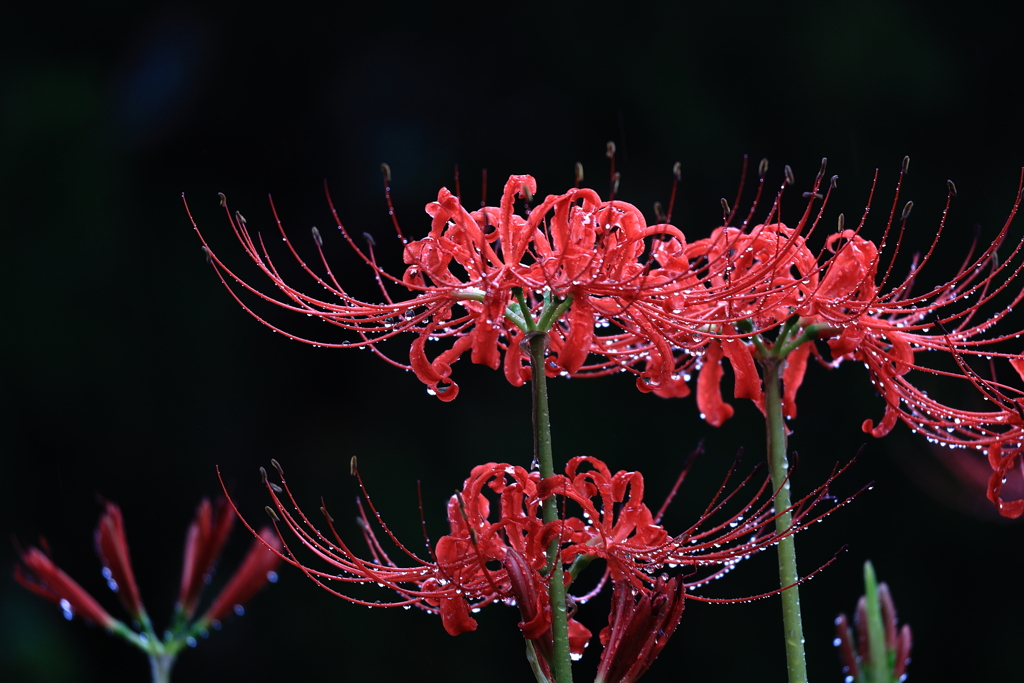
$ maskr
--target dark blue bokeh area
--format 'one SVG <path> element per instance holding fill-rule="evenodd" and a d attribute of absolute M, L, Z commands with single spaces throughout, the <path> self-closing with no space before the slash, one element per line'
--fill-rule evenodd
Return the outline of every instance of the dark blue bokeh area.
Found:
<path fill-rule="evenodd" d="M 218 204 L 219 191 L 264 235 L 274 228 L 268 192 L 298 247 L 313 253 L 309 228 L 319 226 L 338 278 L 372 297 L 372 276 L 336 235 L 322 190 L 325 179 L 347 228 L 375 236 L 381 261 L 399 271 L 402 257 L 384 203 L 379 163 L 390 163 L 397 214 L 407 235 L 421 237 L 430 225 L 422 209 L 460 168 L 464 196 L 477 197 L 484 167 L 492 204 L 509 173 L 532 173 L 543 195 L 571 187 L 574 162 L 583 162 L 587 184 L 607 192 L 606 140 L 618 143 L 621 198 L 645 210 L 668 198 L 673 162 L 682 161 L 683 180 L 674 221 L 693 240 L 707 235 L 721 221 L 720 197 L 734 197 L 743 155 L 769 158 L 774 182 L 788 163 L 805 190 L 824 156 L 841 179 L 825 222 L 861 214 L 876 166 L 881 174 L 868 236 L 880 234 L 903 155 L 913 159 L 903 198 L 916 202 L 907 240 L 924 249 L 936 232 L 951 177 L 959 190 L 933 274 L 949 276 L 966 251 L 976 224 L 991 239 L 1012 207 L 1024 156 L 1018 15 L 960 6 L 948 13 L 931 4 L 793 2 L 691 7 L 685 3 L 417 6 L 239 9 L 196 3 L 24 4 L 6 9 L 0 27 L 0 180 L 3 304 L 0 590 L 0 670 L 5 681 L 141 681 L 148 675 L 145 657 L 23 590 L 10 577 L 14 537 L 26 545 L 45 534 L 58 563 L 118 615 L 91 545 L 101 497 L 121 504 L 143 597 L 157 623 L 165 623 L 177 591 L 185 529 L 200 497 L 218 493 L 217 464 L 247 517 L 264 520 L 258 467 L 280 459 L 299 499 L 315 513 L 321 495 L 348 536 L 358 540 L 349 458 L 358 454 L 366 484 L 395 533 L 421 549 L 416 483 L 420 479 L 432 538 L 445 533 L 444 503 L 475 463 L 531 461 L 529 393 L 465 359 L 454 368 L 463 393 L 450 405 L 429 397 L 418 380 L 362 352 L 312 348 L 270 333 L 238 308 L 207 266 L 180 200 L 183 191 L 204 234 L 223 259 L 254 278 Z M 806 492 L 867 446 L 834 491 L 847 496 L 874 479 L 874 489 L 799 537 L 800 568 L 808 573 L 848 545 L 837 562 L 803 588 L 809 665 L 813 680 L 842 680 L 832 642 L 833 617 L 857 604 L 862 560 L 871 558 L 916 636 L 911 680 L 1020 680 L 1023 527 L 999 519 L 947 465 L 953 456 L 898 427 L 882 441 L 863 434 L 860 423 L 883 412 L 862 369 L 849 364 L 832 373 L 812 366 L 800 397 L 791 446 L 800 453 L 794 488 Z M 453 681 L 531 681 L 512 608 L 487 608 L 478 631 L 451 639 L 435 618 L 415 611 L 367 610 L 332 598 L 286 567 L 280 581 L 178 663 L 175 680 L 421 679 L 434 673 Z M 707 449 L 665 522 L 680 529 L 700 513 L 742 446 L 747 469 L 763 458 L 763 429 L 755 407 L 737 401 L 737 416 L 717 431 L 700 422 L 693 400 L 666 401 L 640 393 L 623 377 L 552 382 L 554 438 L 561 459 L 584 453 L 645 474 L 651 504 L 660 504 L 687 453 L 703 438 Z M 681 627 L 645 680 L 785 680 L 778 600 L 727 606 L 688 603 Z M 766 553 L 703 591 L 714 598 L 753 595 L 777 586 L 775 563 Z M 211 588 L 220 587 L 250 543 L 238 527 Z M 317 335 L 324 326 L 260 308 L 284 328 Z M 580 611 L 595 634 L 605 623 L 604 602 Z M 581 663 L 578 681 L 592 680 L 596 646 Z M 788 198 L 783 217 L 795 221 L 803 204 Z"/>

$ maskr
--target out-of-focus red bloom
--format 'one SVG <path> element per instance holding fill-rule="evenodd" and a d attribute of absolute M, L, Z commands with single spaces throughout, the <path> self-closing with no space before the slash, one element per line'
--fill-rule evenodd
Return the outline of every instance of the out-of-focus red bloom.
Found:
<path fill-rule="evenodd" d="M 667 579 L 662 575 L 649 592 L 638 592 L 635 596 L 633 590 L 620 583 L 614 583 L 609 624 L 599 633 L 603 651 L 595 683 L 632 683 L 645 673 L 664 647 L 680 621 L 684 605 L 685 593 L 680 587 L 681 577 Z"/>
<path fill-rule="evenodd" d="M 269 580 L 276 580 L 276 575 L 274 571 L 279 563 L 279 558 L 275 553 L 268 551 L 267 546 L 278 549 L 280 542 L 276 534 L 268 527 L 263 527 L 258 534 L 262 543 L 255 542 L 251 545 L 247 555 L 201 619 L 200 623 L 218 624 L 231 614 L 240 614 L 243 605 L 258 593 Z"/>
<path fill-rule="evenodd" d="M 622 201 L 603 201 L 595 191 L 578 187 L 560 195 L 550 195 L 521 215 L 514 212 L 517 197 L 531 203 L 538 185 L 531 175 L 512 175 L 506 183 L 499 206 L 467 211 L 456 196 L 444 187 L 426 209 L 432 220 L 429 235 L 413 242 L 403 238 L 406 269 L 401 278 L 390 275 L 377 265 L 371 240 L 365 251 L 356 244 L 331 209 L 343 238 L 370 267 L 381 289 L 381 303 L 370 303 L 353 296 L 342 287 L 327 264 L 321 234 L 314 228 L 313 239 L 323 266 L 322 275 L 306 264 L 276 221 L 289 250 L 309 276 L 330 295 L 328 301 L 310 296 L 284 281 L 259 235 L 254 238 L 241 215 L 227 210 L 229 222 L 247 254 L 277 289 L 280 298 L 261 292 L 228 269 L 203 240 L 204 248 L 222 281 L 239 303 L 263 324 L 304 343 L 337 348 L 369 348 L 393 364 L 412 371 L 442 400 L 453 400 L 459 388 L 451 379 L 451 365 L 468 351 L 473 362 L 503 369 L 510 382 L 518 386 L 530 379 L 529 356 L 521 347 L 530 326 L 527 317 L 539 324 L 561 302 L 570 307 L 553 322 L 548 319 L 551 357 L 545 370 L 550 376 L 600 374 L 625 371 L 641 357 L 664 358 L 660 372 L 667 377 L 672 361 L 671 349 L 651 317 L 661 317 L 661 306 L 636 307 L 637 302 L 655 297 L 659 288 L 679 289 L 685 277 L 663 266 L 656 272 L 641 259 L 650 238 L 686 242 L 681 231 L 666 223 L 649 226 L 637 208 Z M 256 314 L 229 284 L 232 280 L 257 297 L 289 310 L 314 316 L 351 334 L 352 341 L 326 342 L 290 334 Z M 383 343 L 406 332 L 414 335 L 407 363 L 384 356 Z M 622 332 L 597 339 L 595 330 L 614 325 Z M 430 359 L 426 343 L 439 342 L 448 346 Z M 588 364 L 588 355 L 595 354 L 599 359 Z"/>
<path fill-rule="evenodd" d="M 96 550 L 103 564 L 103 575 L 107 579 L 109 587 L 116 592 L 127 610 L 135 619 L 141 619 L 146 612 L 133 573 L 123 520 L 119 507 L 115 503 L 107 502 L 94 534 Z"/>
<path fill-rule="evenodd" d="M 60 606 L 66 618 L 71 619 L 76 614 L 109 630 L 119 623 L 95 599 L 76 582 L 53 563 L 49 556 L 37 547 L 31 547 L 27 551 L 19 552 L 21 564 L 15 566 L 14 577 L 25 588 Z"/>
<path fill-rule="evenodd" d="M 838 616 L 835 621 L 837 635 L 833 642 L 838 649 L 846 680 L 858 683 L 876 683 L 871 676 L 871 661 L 867 596 L 860 596 L 854 618 L 855 634 L 845 613 Z M 909 663 L 913 637 L 908 623 L 899 628 L 895 607 L 887 584 L 883 582 L 876 587 L 884 632 L 884 653 L 891 665 L 891 680 L 901 682 L 907 678 L 906 669 Z"/>
<path fill-rule="evenodd" d="M 829 500 L 826 483 L 793 506 L 794 525 L 783 533 L 776 533 L 772 491 L 764 481 L 737 512 L 726 512 L 742 489 L 752 484 L 752 473 L 731 493 L 723 485 L 699 520 L 681 534 L 671 536 L 643 502 L 644 482 L 639 472 L 612 472 L 600 459 L 579 456 L 568 463 L 565 474 L 541 479 L 538 474 L 504 462 L 476 466 L 460 491 L 448 501 L 449 532 L 432 547 L 430 558 L 420 558 L 394 537 L 368 499 L 369 515 L 360 507 L 361 525 L 370 556 L 364 559 L 341 538 L 323 507 L 329 532 L 323 534 L 300 510 L 276 461 L 281 485 L 265 481 L 274 504 L 271 510 L 284 547 L 281 556 L 330 593 L 354 603 L 369 606 L 414 606 L 440 616 L 445 629 L 454 636 L 477 628 L 473 613 L 497 600 L 519 605 L 523 635 L 545 659 L 551 650 L 551 624 L 548 588 L 551 542 L 557 540 L 558 560 L 564 565 L 567 585 L 594 559 L 605 560 L 605 575 L 596 588 L 572 600 L 571 606 L 588 601 L 610 578 L 618 590 L 608 633 L 601 640 L 609 646 L 601 666 L 624 677 L 609 680 L 632 681 L 651 664 L 679 620 L 684 593 L 693 599 L 720 602 L 732 600 L 707 598 L 686 592 L 728 572 L 738 563 L 828 513 L 812 512 L 816 504 Z M 398 598 L 389 602 L 361 598 L 340 587 L 349 584 L 376 584 L 394 591 Z M 544 524 L 541 503 L 552 494 L 565 497 L 567 517 Z M 570 646 L 575 657 L 581 655 L 591 631 L 570 619 Z M 290 547 L 281 524 L 323 564 L 319 569 L 304 563 Z M 371 529 L 371 517 L 405 558 L 401 564 L 392 559 Z M 655 626 L 665 634 L 646 641 L 623 643 L 621 636 Z M 684 566 L 692 573 L 671 580 L 661 572 Z M 546 659 L 540 667 L 548 673 Z"/>
<path fill-rule="evenodd" d="M 184 557 L 177 609 L 189 619 L 194 615 L 201 591 L 208 581 L 225 542 L 234 523 L 235 515 L 224 498 L 219 498 L 215 506 L 210 503 L 209 499 L 204 498 L 196 510 L 196 515 L 187 532 L 184 553 Z"/>
<path fill-rule="evenodd" d="M 95 534 L 96 549 L 104 566 L 103 573 L 109 587 L 117 593 L 137 626 L 147 634 L 144 638 L 110 615 L 88 592 L 56 566 L 42 550 L 33 546 L 20 553 L 20 564 L 15 566 L 14 576 L 24 587 L 61 606 L 66 618 L 70 619 L 76 614 L 121 636 L 145 650 L 158 640 L 141 600 L 131 564 L 122 514 L 117 504 L 107 502 L 98 522 Z M 208 500 L 204 499 L 197 510 L 197 516 L 187 535 L 181 597 L 179 601 L 175 623 L 169 631 L 171 635 L 161 647 L 180 637 L 181 644 L 218 622 L 253 596 L 270 580 L 277 580 L 273 570 L 279 562 L 278 556 L 266 548 L 280 548 L 279 538 L 267 527 L 261 530 L 261 537 L 253 542 L 248 555 L 203 617 L 193 621 L 196 603 L 234 520 L 234 512 L 220 499 L 216 505 L 216 514 Z"/>

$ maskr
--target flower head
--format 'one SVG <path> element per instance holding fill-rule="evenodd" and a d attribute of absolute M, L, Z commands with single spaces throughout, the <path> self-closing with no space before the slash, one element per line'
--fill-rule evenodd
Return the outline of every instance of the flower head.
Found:
<path fill-rule="evenodd" d="M 371 607 L 413 606 L 440 616 L 445 629 L 454 636 L 477 628 L 473 614 L 493 602 L 519 605 L 521 629 L 539 657 L 538 670 L 550 679 L 551 622 L 548 586 L 554 561 L 562 563 L 568 587 L 593 560 L 604 560 L 604 575 L 596 587 L 570 600 L 569 613 L 598 593 L 610 577 L 615 589 L 613 611 L 601 640 L 606 649 L 601 662 L 606 681 L 633 681 L 650 665 L 679 621 L 685 595 L 698 600 L 727 603 L 733 600 L 708 598 L 688 592 L 731 571 L 737 563 L 828 513 L 812 512 L 816 504 L 829 500 L 827 483 L 793 506 L 794 524 L 784 532 L 776 532 L 771 490 L 762 482 L 737 512 L 727 512 L 743 489 L 753 484 L 751 474 L 733 491 L 720 490 L 701 517 L 682 534 L 670 535 L 643 501 L 644 481 L 639 472 L 612 472 L 602 461 L 587 456 L 571 459 L 564 474 L 542 479 L 537 472 L 501 462 L 476 466 L 447 507 L 448 533 L 430 548 L 430 557 L 421 558 L 396 539 L 368 499 L 360 505 L 360 523 L 370 556 L 364 558 L 339 536 L 326 509 L 322 507 L 328 530 L 322 533 L 300 510 L 277 463 L 281 485 L 265 479 L 274 504 L 268 509 L 282 538 L 282 557 L 326 590 L 350 602 Z M 392 591 L 396 597 L 386 602 L 359 597 L 344 588 L 351 584 L 376 584 Z M 542 517 L 542 502 L 553 495 L 565 496 L 567 516 L 545 524 Z M 570 645 L 574 656 L 580 656 L 591 637 L 588 628 L 570 618 Z M 313 554 L 320 567 L 305 563 L 289 545 L 285 529 Z M 371 529 L 375 523 L 398 550 L 394 560 Z M 631 635 L 654 627 L 660 634 L 652 639 L 635 641 Z M 690 574 L 673 578 L 662 573 L 685 566 Z"/>
<path fill-rule="evenodd" d="M 754 209 L 739 227 L 719 227 L 706 239 L 653 252 L 659 264 L 686 260 L 690 269 L 674 266 L 695 278 L 659 324 L 661 336 L 670 340 L 675 358 L 672 382 L 654 387 L 657 394 L 669 397 L 689 394 L 685 383 L 696 374 L 697 403 L 705 420 L 718 427 L 734 413 L 722 396 L 723 360 L 728 360 L 734 374 L 734 396 L 751 399 L 764 411 L 764 393 L 756 362 L 770 355 L 786 359 L 783 401 L 786 416 L 796 416 L 796 397 L 812 355 L 833 368 L 848 360 L 863 364 L 886 407 L 880 420 L 865 419 L 863 430 L 881 438 L 900 421 L 941 446 L 979 451 L 989 458 L 993 472 L 987 495 L 1005 517 L 1024 515 L 1024 500 L 1008 501 L 1001 499 L 1002 484 L 1019 461 L 1024 442 L 1024 392 L 997 379 L 994 360 L 1008 361 L 1013 378 L 1024 371 L 1018 340 L 1024 330 L 1008 326 L 1010 314 L 1024 296 L 1024 288 L 1014 285 L 1024 265 L 1024 242 L 1019 242 L 1001 259 L 998 254 L 1020 205 L 1024 176 L 1009 215 L 993 241 L 978 253 L 977 237 L 954 276 L 924 291 L 913 291 L 936 252 L 955 189 L 949 182 L 946 206 L 936 234 L 924 256 L 915 256 L 906 278 L 893 276 L 913 205 L 910 201 L 900 209 L 900 192 L 910 159 L 905 160 L 881 238 L 876 243 L 862 236 L 877 181 L 877 173 L 863 214 L 857 226 L 848 229 L 841 215 L 837 231 L 826 236 L 818 254 L 808 247 L 837 179 L 820 195 L 824 164 L 813 184 L 804 213 L 792 229 L 777 221 L 783 194 L 793 177 L 790 171 L 764 223 L 747 228 Z M 929 395 L 925 387 L 942 380 L 962 383 L 952 402 Z M 814 342 L 826 338 L 831 359 L 825 360 Z M 820 199 L 822 204 L 812 218 L 812 206 Z"/>
<path fill-rule="evenodd" d="M 96 550 L 103 564 L 103 574 L 110 589 L 116 592 L 132 618 L 134 629 L 112 616 L 84 589 L 54 564 L 47 553 L 35 546 L 19 552 L 20 564 L 15 565 L 14 578 L 26 588 L 60 606 L 68 620 L 77 615 L 130 642 L 147 653 L 155 665 L 169 670 L 178 651 L 188 645 L 195 645 L 197 635 L 205 635 L 210 626 L 219 627 L 220 622 L 230 613 L 241 613 L 243 604 L 254 596 L 267 582 L 276 580 L 274 569 L 279 561 L 276 554 L 267 550 L 281 547 L 278 538 L 268 527 L 260 531 L 247 556 L 205 614 L 197 620 L 194 615 L 200 592 L 211 572 L 234 519 L 234 513 L 221 499 L 214 507 L 204 498 L 187 536 L 182 588 L 174 620 L 162 639 L 156 634 L 141 599 L 132 568 L 122 513 L 115 503 L 107 502 L 95 530 Z"/>
<path fill-rule="evenodd" d="M 405 272 L 397 278 L 377 265 L 372 238 L 366 251 L 356 244 L 331 208 L 341 235 L 369 267 L 380 287 L 380 303 L 363 301 L 342 288 L 327 263 L 319 230 L 312 231 L 322 269 L 319 274 L 300 255 L 277 222 L 288 249 L 311 279 L 330 294 L 326 300 L 310 296 L 283 280 L 261 238 L 253 236 L 241 214 L 231 214 L 222 198 L 231 226 L 247 254 L 271 282 L 279 296 L 267 294 L 240 279 L 203 243 L 209 260 L 239 303 L 260 321 L 291 338 L 320 346 L 340 348 L 369 348 L 393 364 L 411 371 L 441 400 L 453 400 L 459 388 L 451 379 L 451 365 L 468 351 L 473 362 L 503 371 L 510 382 L 518 386 L 529 380 L 530 364 L 521 344 L 532 330 L 550 333 L 548 374 L 585 375 L 623 371 L 641 352 L 633 341 L 637 334 L 658 333 L 645 314 L 634 315 L 633 304 L 679 276 L 657 271 L 641 260 L 652 237 L 685 242 L 681 231 L 666 223 L 648 225 L 638 208 L 619 200 L 603 201 L 595 191 L 578 187 L 559 195 L 550 195 L 531 208 L 537 185 L 532 175 L 512 175 L 506 183 L 499 205 L 468 211 L 446 187 L 425 209 L 432 221 L 429 234 L 412 242 L 403 237 Z M 228 282 L 239 282 L 242 289 L 281 308 L 314 316 L 348 333 L 350 341 L 319 341 L 291 334 L 266 321 L 240 299 Z M 387 341 L 406 332 L 414 335 L 406 362 L 384 356 Z M 610 325 L 609 321 L 632 334 L 611 335 L 596 343 L 595 329 Z M 646 340 L 643 347 L 661 348 L 671 356 L 667 342 Z M 431 358 L 427 352 L 427 343 L 438 343 L 443 349 Z M 514 210 L 518 198 L 526 203 L 521 215 Z M 588 363 L 590 353 L 602 359 Z"/>

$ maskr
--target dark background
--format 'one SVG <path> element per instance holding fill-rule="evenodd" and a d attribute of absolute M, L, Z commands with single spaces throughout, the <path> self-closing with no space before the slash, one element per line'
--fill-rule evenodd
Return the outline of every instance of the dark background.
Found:
<path fill-rule="evenodd" d="M 585 164 L 587 184 L 607 192 L 606 140 L 618 142 L 622 198 L 645 210 L 668 197 L 673 162 L 682 161 L 683 181 L 675 221 L 692 240 L 706 235 L 720 220 L 719 196 L 734 196 L 743 154 L 770 158 L 773 184 L 790 163 L 803 192 L 826 155 L 840 182 L 830 214 L 860 215 L 875 167 L 882 169 L 878 201 L 867 234 L 879 235 L 903 154 L 914 158 L 904 198 L 916 201 L 909 240 L 922 247 L 935 235 L 949 177 L 960 189 L 934 276 L 940 279 L 966 250 L 975 223 L 991 239 L 1011 208 L 1023 160 L 1019 18 L 965 5 L 946 11 L 933 4 L 789 2 L 690 7 L 683 3 L 476 4 L 468 7 L 379 5 L 371 9 L 232 9 L 200 3 L 21 4 L 7 9 L 0 33 L 0 220 L 3 228 L 2 535 L 28 543 L 45 534 L 58 563 L 120 616 L 90 545 L 101 495 L 122 504 L 139 582 L 154 620 L 164 624 L 176 594 L 183 536 L 196 502 L 219 491 L 213 465 L 220 465 L 244 513 L 261 522 L 266 501 L 256 468 L 280 459 L 301 501 L 315 512 L 320 494 L 353 539 L 350 456 L 359 455 L 364 479 L 396 533 L 418 545 L 416 481 L 421 479 L 433 538 L 444 533 L 443 503 L 475 464 L 491 460 L 530 462 L 529 393 L 465 359 L 454 368 L 463 393 L 450 405 L 429 397 L 416 379 L 361 352 L 310 348 L 269 332 L 240 310 L 209 271 L 181 204 L 182 191 L 218 255 L 251 275 L 216 202 L 221 190 L 256 230 L 272 228 L 267 192 L 303 249 L 312 224 L 320 226 L 343 283 L 370 281 L 333 232 L 321 185 L 326 178 L 345 225 L 376 236 L 383 262 L 397 266 L 400 256 L 384 204 L 379 163 L 391 164 L 397 211 L 407 234 L 420 238 L 429 226 L 422 209 L 460 164 L 465 197 L 478 196 L 480 169 L 487 167 L 493 204 L 508 173 L 533 173 L 543 196 L 571 186 L 575 161 Z M 831 373 L 811 367 L 790 444 L 802 454 L 794 488 L 808 491 L 867 442 L 863 456 L 835 487 L 844 495 L 875 479 L 875 489 L 799 538 L 800 567 L 807 573 L 849 544 L 839 561 L 803 588 L 809 668 L 814 680 L 842 680 L 831 642 L 834 616 L 855 606 L 862 560 L 872 558 L 916 636 L 910 677 L 919 681 L 1020 679 L 1023 528 L 994 517 L 978 486 L 952 474 L 973 462 L 929 446 L 901 425 L 882 441 L 862 434 L 859 423 L 882 412 L 862 369 L 851 364 Z M 177 664 L 176 680 L 421 679 L 435 672 L 449 680 L 531 680 L 511 608 L 485 609 L 477 632 L 451 639 L 436 618 L 420 613 L 357 608 L 319 591 L 296 571 L 285 569 L 279 582 Z M 763 457 L 762 428 L 754 406 L 737 402 L 737 417 L 717 431 L 699 422 L 693 400 L 667 401 L 639 393 L 623 378 L 553 382 L 554 439 L 561 459 L 584 452 L 647 475 L 651 504 L 661 500 L 684 455 L 703 437 L 708 449 L 665 524 L 681 529 L 702 509 L 740 445 L 747 447 L 749 467 Z M 0 670 L 8 681 L 140 681 L 148 675 L 144 656 L 20 589 L 5 571 L 0 581 Z M 785 680 L 778 598 L 731 606 L 689 603 L 681 626 L 647 680 Z M 702 594 L 737 598 L 772 589 L 776 569 L 767 552 Z M 237 528 L 213 588 L 220 585 L 248 546 L 246 532 Z M 606 620 L 598 601 L 581 613 L 596 634 Z M 320 331 L 301 320 L 264 310 L 286 329 Z M 591 680 L 596 646 L 579 666 L 578 680 Z M 13 545 L 0 542 L 0 568 L 13 564 Z"/>

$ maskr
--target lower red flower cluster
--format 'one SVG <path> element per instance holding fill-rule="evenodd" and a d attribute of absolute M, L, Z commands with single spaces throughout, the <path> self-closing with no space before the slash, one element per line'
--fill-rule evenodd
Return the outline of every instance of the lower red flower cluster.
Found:
<path fill-rule="evenodd" d="M 478 628 L 473 615 L 486 605 L 499 601 L 519 607 L 521 631 L 537 653 L 540 669 L 550 680 L 548 660 L 552 649 L 551 608 L 548 589 L 554 561 L 562 564 L 567 588 L 593 559 L 605 560 L 604 574 L 594 589 L 568 600 L 570 650 L 578 658 L 591 639 L 591 631 L 573 618 L 577 605 L 591 599 L 611 579 L 614 597 L 608 624 L 601 632 L 602 653 L 599 681 L 634 681 L 649 667 L 678 624 L 686 597 L 711 602 L 736 602 L 690 594 L 689 590 L 727 573 L 738 563 L 829 513 L 812 511 L 822 501 L 836 502 L 827 492 L 830 480 L 790 508 L 795 520 L 784 532 L 775 531 L 774 497 L 767 480 L 755 484 L 752 472 L 731 492 L 724 483 L 699 519 L 681 534 L 670 535 L 643 501 L 645 481 L 639 472 L 620 471 L 613 474 L 604 462 L 592 457 L 577 457 L 568 462 L 565 473 L 542 479 L 538 472 L 501 462 L 475 466 L 461 490 L 447 502 L 449 532 L 432 547 L 430 559 L 421 559 L 396 539 L 367 498 L 368 515 L 360 502 L 360 520 L 370 557 L 364 560 L 341 538 L 324 507 L 329 537 L 317 529 L 298 507 L 275 460 L 281 484 L 265 481 L 275 504 L 268 508 L 284 543 L 281 557 L 335 596 L 366 606 L 414 606 L 440 616 L 445 629 L 454 636 Z M 365 600 L 335 586 L 339 584 L 376 584 L 396 592 L 397 599 L 385 602 Z M 290 549 L 282 525 L 327 566 L 318 569 L 307 565 Z M 559 495 L 566 511 L 562 518 L 546 523 L 541 519 L 544 499 Z M 371 518 L 406 559 L 405 566 L 393 561 L 371 529 Z M 687 576 L 670 577 L 665 570 L 687 567 Z M 753 488 L 745 503 L 735 504 L 743 488 Z"/>

